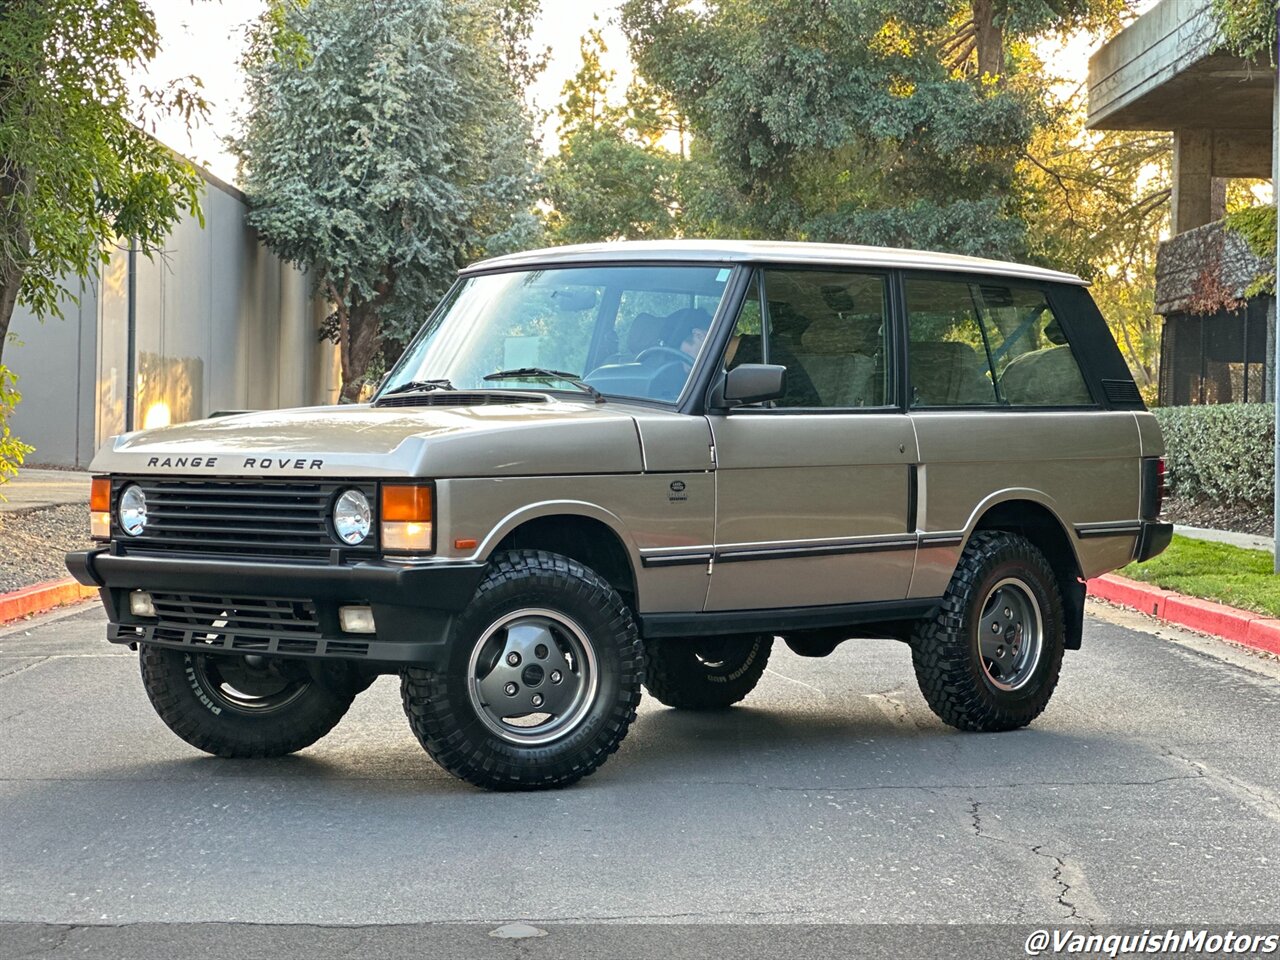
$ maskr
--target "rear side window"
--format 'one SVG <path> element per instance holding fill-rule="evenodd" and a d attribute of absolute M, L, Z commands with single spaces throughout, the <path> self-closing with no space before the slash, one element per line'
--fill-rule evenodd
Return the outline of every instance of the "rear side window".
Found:
<path fill-rule="evenodd" d="M 912 407 L 991 405 L 1067 407 L 1093 404 L 1076 359 L 1044 292 L 1040 288 L 994 279 L 974 282 L 948 279 L 908 278 L 906 284 L 909 338 L 909 373 Z"/>

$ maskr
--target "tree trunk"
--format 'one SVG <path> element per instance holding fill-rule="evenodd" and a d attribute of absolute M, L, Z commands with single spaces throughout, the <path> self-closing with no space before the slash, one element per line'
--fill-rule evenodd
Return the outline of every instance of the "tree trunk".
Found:
<path fill-rule="evenodd" d="M 0 264 L 0 366 L 3 362 L 3 355 L 22 277 L 21 270 L 6 256 Z"/>
<path fill-rule="evenodd" d="M 979 77 L 987 75 L 1002 81 L 1005 68 L 1002 27 L 995 20 L 995 0 L 973 0 L 973 18 L 975 34 L 975 45 Z"/>
<path fill-rule="evenodd" d="M 348 314 L 341 352 L 342 360 L 342 386 L 341 399 L 345 402 L 358 402 L 361 390 L 366 383 L 368 368 L 381 347 L 381 322 L 376 309 L 372 304 L 362 304 L 351 309 Z"/>
<path fill-rule="evenodd" d="M 0 212 L 8 210 L 8 214 L 0 214 L 0 234 L 3 238 L 3 248 L 24 253 L 29 249 L 30 237 L 21 219 L 21 212 L 14 198 L 27 189 L 22 169 L 6 160 L 0 159 Z M 0 363 L 2 361 L 11 321 L 23 277 L 23 270 L 19 262 L 7 254 L 0 254 Z"/>

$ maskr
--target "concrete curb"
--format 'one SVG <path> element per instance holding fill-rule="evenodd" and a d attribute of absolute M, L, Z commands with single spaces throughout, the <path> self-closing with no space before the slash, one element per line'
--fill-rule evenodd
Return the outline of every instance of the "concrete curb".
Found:
<path fill-rule="evenodd" d="M 98 595 L 98 588 L 83 586 L 73 579 L 68 578 L 63 580 L 47 582 L 0 595 L 0 625 L 34 614 L 42 613 L 57 607 Z"/>
<path fill-rule="evenodd" d="M 1128 606 L 1158 619 L 1280 656 L 1280 620 L 1211 601 L 1186 596 L 1113 574 L 1107 574 L 1088 581 L 1088 592 L 1090 596 Z"/>

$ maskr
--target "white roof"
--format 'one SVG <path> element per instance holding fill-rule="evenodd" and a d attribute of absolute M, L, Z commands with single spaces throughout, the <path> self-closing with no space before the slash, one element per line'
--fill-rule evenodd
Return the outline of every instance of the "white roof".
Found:
<path fill-rule="evenodd" d="M 664 261 L 743 263 L 763 262 L 850 265 L 885 268 L 922 269 L 1003 275 L 1035 280 L 1084 285 L 1084 281 L 1076 275 L 1029 265 L 944 253 L 884 247 L 815 243 L 739 240 L 654 240 L 650 241 L 622 241 L 564 246 L 526 251 L 483 260 L 468 266 L 463 273 L 494 269 L 516 268 L 547 264 Z"/>

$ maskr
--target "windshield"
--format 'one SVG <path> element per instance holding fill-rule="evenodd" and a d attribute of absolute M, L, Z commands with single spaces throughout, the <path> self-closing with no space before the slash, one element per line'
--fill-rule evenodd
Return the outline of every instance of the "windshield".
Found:
<path fill-rule="evenodd" d="M 731 270 L 723 265 L 689 266 L 665 265 L 645 266 L 603 266 L 532 270 L 467 277 L 458 283 L 389 376 L 381 395 L 400 389 L 415 389 L 414 382 L 445 381 L 455 389 L 550 389 L 582 392 L 573 379 L 606 395 L 674 403 L 683 390 L 727 286 Z"/>

